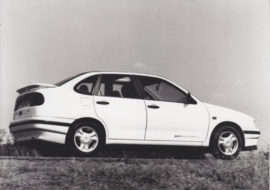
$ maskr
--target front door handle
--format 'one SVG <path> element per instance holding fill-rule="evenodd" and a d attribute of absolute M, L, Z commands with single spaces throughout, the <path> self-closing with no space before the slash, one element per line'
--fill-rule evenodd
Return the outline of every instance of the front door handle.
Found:
<path fill-rule="evenodd" d="M 148 105 L 148 108 L 157 109 L 159 109 L 159 106 L 155 105 Z"/>
<path fill-rule="evenodd" d="M 103 105 L 108 105 L 110 103 L 106 101 L 98 101 L 95 103 Z"/>

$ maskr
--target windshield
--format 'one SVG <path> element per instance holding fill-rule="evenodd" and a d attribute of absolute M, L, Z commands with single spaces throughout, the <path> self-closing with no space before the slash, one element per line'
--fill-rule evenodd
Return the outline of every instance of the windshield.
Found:
<path fill-rule="evenodd" d="M 75 75 L 76 76 L 69 77 L 54 84 L 56 86 L 60 86 L 75 78 L 81 75 L 85 74 L 86 73 L 82 73 Z"/>

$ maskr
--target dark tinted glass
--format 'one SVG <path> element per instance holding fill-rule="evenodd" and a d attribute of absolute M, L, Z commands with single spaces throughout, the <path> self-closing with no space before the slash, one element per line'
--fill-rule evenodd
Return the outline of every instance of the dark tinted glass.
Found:
<path fill-rule="evenodd" d="M 131 80 L 130 76 L 126 75 L 102 75 L 101 83 L 99 88 L 98 95 L 101 96 L 117 97 L 128 98 L 138 98 L 138 96 L 133 84 L 132 80 Z"/>
<path fill-rule="evenodd" d="M 97 80 L 98 76 L 99 75 L 97 75 L 89 77 L 78 83 L 75 87 L 75 91 L 83 94 L 87 94 L 92 95 L 93 93 L 94 86 Z"/>
<path fill-rule="evenodd" d="M 161 79 L 157 78 L 150 77 L 138 76 L 140 82 L 143 88 L 145 95 L 146 99 L 155 100 L 166 101 L 183 103 L 187 103 L 187 99 L 186 94 L 179 89 L 177 88 L 173 85 Z"/>

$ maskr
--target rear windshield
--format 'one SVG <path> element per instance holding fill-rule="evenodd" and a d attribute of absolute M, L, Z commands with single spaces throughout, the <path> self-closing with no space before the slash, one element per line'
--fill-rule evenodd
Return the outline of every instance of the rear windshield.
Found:
<path fill-rule="evenodd" d="M 60 86 L 66 83 L 75 78 L 84 74 L 86 73 L 82 73 L 75 75 L 76 76 L 69 77 L 54 84 L 56 86 Z"/>

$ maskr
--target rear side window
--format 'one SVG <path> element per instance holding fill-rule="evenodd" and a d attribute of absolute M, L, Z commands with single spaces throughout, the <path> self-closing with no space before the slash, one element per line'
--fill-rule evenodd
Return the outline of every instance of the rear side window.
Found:
<path fill-rule="evenodd" d="M 85 79 L 80 82 L 76 85 L 75 86 L 75 91 L 82 94 L 92 95 L 93 94 L 93 90 L 97 80 L 98 76 L 99 75 L 94 75 L 96 76 L 92 76 Z"/>

